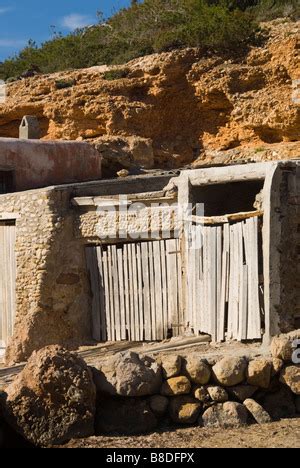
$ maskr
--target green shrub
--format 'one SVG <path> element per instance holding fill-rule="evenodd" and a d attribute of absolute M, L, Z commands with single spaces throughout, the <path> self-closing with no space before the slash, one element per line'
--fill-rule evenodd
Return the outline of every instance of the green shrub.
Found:
<path fill-rule="evenodd" d="M 34 65 L 44 73 L 48 73 L 105 64 L 121 64 L 137 57 L 152 53 L 184 47 L 199 47 L 218 51 L 239 50 L 253 42 L 257 29 L 257 21 L 271 19 L 284 15 L 295 18 L 299 17 L 299 0 L 146 0 L 138 2 L 133 1 L 131 7 L 121 10 L 105 21 L 99 14 L 99 22 L 96 26 L 80 29 L 66 36 L 56 34 L 54 38 L 38 46 L 34 41 L 30 40 L 27 45 L 18 55 L 9 58 L 0 64 L 0 78 L 5 79 L 15 76 L 19 76 Z"/>
<path fill-rule="evenodd" d="M 55 82 L 55 86 L 57 90 L 60 90 L 69 88 L 73 87 L 76 83 L 75 80 L 67 81 L 59 80 Z"/>
<path fill-rule="evenodd" d="M 112 81 L 125 78 L 127 77 L 129 73 L 129 69 L 125 68 L 124 69 L 120 69 L 110 70 L 104 73 L 103 75 L 103 79 L 108 81 Z"/>

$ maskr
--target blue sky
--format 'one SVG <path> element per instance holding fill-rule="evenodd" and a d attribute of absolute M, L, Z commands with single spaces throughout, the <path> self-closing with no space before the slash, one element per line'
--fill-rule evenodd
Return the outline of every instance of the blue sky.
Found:
<path fill-rule="evenodd" d="M 100 10 L 104 12 L 105 16 L 109 16 L 115 11 L 130 4 L 130 0 L 51 0 L 46 2 L 42 0 L 0 0 L 0 61 L 16 53 L 31 39 L 41 42 L 51 38 L 52 32 L 51 26 L 55 26 L 56 30 L 66 34 L 75 28 L 91 24 L 97 21 L 96 12 Z"/>

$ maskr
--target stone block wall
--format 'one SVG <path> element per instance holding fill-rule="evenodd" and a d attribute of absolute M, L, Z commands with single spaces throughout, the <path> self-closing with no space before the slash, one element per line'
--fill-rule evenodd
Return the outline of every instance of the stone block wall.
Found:
<path fill-rule="evenodd" d="M 221 358 L 215 357 L 208 358 L 199 350 L 186 352 L 184 357 L 171 353 L 154 357 L 130 352 L 120 353 L 95 363 L 91 368 L 77 355 L 57 346 L 49 346 L 33 354 L 22 371 L 0 396 L 0 436 L 3 417 L 11 427 L 33 444 L 40 446 L 47 446 L 64 443 L 71 439 L 107 434 L 134 435 L 188 425 L 196 427 L 219 428 L 241 427 L 250 424 L 265 424 L 284 418 L 294 417 L 300 414 L 300 380 L 299 349 L 294 356 L 294 340 L 300 337 L 300 329 L 292 334 L 278 336 L 273 341 L 270 354 L 240 357 L 227 354 Z"/>
<path fill-rule="evenodd" d="M 292 362 L 292 344 L 294 339 L 300 336 L 300 330 L 292 334 L 276 338 L 272 345 L 272 355 L 258 356 L 256 358 L 228 356 L 221 358 L 207 358 L 199 352 L 189 352 L 184 357 L 170 353 L 155 358 L 129 353 L 112 357 L 92 370 L 97 391 L 96 434 L 118 433 L 130 435 L 152 431 L 156 428 L 168 425 L 191 425 L 205 427 L 237 427 L 252 423 L 264 424 L 283 418 L 293 417 L 300 412 L 300 388 L 299 384 L 300 366 Z"/>
<path fill-rule="evenodd" d="M 84 245 L 74 238 L 73 231 L 73 213 L 70 209 L 70 192 L 66 189 L 57 190 L 53 189 L 44 189 L 15 194 L 4 195 L 0 196 L 0 212 L 13 213 L 17 214 L 16 225 L 16 314 L 14 334 L 10 341 L 7 351 L 7 363 L 20 362 L 28 359 L 32 352 L 49 344 L 62 344 L 66 346 L 76 347 L 86 342 L 90 337 L 90 288 L 85 263 Z"/>
<path fill-rule="evenodd" d="M 164 238 L 169 238 L 174 236 L 174 231 L 179 230 L 181 226 L 178 216 L 177 206 L 171 206 L 162 208 L 158 207 L 153 208 L 147 207 L 132 209 L 127 212 L 118 211 L 110 212 L 108 211 L 96 210 L 78 213 L 75 218 L 75 234 L 77 238 L 110 242 L 119 239 L 119 234 L 123 233 L 122 239 L 126 240 L 127 238 L 138 239 L 150 239 L 161 235 L 168 236 Z M 123 236 L 127 231 L 127 236 Z"/>

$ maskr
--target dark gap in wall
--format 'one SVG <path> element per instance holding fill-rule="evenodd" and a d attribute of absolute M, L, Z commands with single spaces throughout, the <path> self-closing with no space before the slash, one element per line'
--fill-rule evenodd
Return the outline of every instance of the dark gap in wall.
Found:
<path fill-rule="evenodd" d="M 255 210 L 254 205 L 257 196 L 263 188 L 264 181 L 246 181 L 244 182 L 238 182 L 201 186 L 196 186 L 192 187 L 192 197 L 194 204 L 199 203 L 204 203 L 204 216 L 219 216 L 231 213 L 246 212 Z"/>
<path fill-rule="evenodd" d="M 1 171 L 0 169 L 0 194 L 10 193 L 13 192 L 14 188 L 14 172 L 12 171 L 7 170 Z"/>

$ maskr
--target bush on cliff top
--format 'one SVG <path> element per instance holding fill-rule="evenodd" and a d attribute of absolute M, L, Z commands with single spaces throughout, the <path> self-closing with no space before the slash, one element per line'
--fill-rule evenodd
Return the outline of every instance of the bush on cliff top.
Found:
<path fill-rule="evenodd" d="M 50 73 L 69 69 L 89 67 L 94 65 L 123 63 L 131 59 L 151 53 L 165 51 L 183 47 L 201 47 L 205 49 L 222 51 L 240 49 L 251 41 L 257 28 L 256 19 L 269 19 L 285 13 L 290 14 L 299 11 L 299 0 L 145 0 L 141 2 L 133 2 L 131 7 L 120 11 L 106 21 L 99 13 L 99 25 L 80 29 L 66 36 L 56 33 L 53 38 L 39 46 L 32 39 L 19 54 L 6 60 L 0 64 L 0 78 L 7 79 L 20 75 L 34 65 L 44 73 Z"/>

